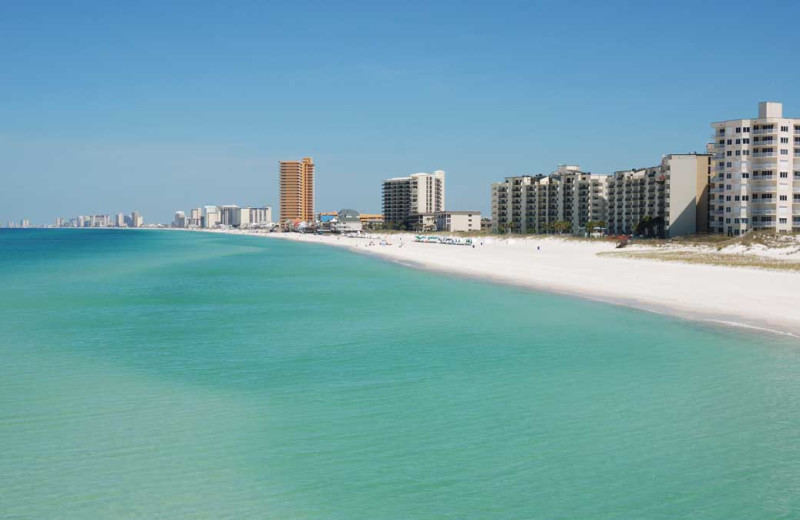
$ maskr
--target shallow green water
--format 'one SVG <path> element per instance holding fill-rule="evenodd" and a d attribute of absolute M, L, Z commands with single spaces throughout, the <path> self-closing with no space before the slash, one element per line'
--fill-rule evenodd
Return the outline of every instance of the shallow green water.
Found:
<path fill-rule="evenodd" d="M 0 234 L 0 518 L 87 518 L 466 519 L 675 519 L 797 518 L 800 514 L 800 346 L 794 341 L 702 325 L 627 309 L 416 271 L 333 248 L 244 237 L 152 231 L 2 230 Z"/>

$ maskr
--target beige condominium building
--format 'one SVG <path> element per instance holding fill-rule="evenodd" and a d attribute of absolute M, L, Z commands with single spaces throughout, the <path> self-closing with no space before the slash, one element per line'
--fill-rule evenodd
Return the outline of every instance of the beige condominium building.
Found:
<path fill-rule="evenodd" d="M 434 215 L 436 222 L 436 228 L 438 231 L 459 232 L 472 232 L 481 230 L 481 211 L 443 211 L 438 212 Z"/>
<path fill-rule="evenodd" d="M 412 215 L 437 213 L 445 210 L 445 171 L 437 170 L 433 174 L 423 173 L 418 173 L 405 177 L 394 178 L 383 181 L 382 191 L 383 199 L 383 217 L 385 222 L 397 225 L 407 225 Z"/>
<path fill-rule="evenodd" d="M 492 185 L 492 231 L 523 233 L 544 233 L 557 230 L 554 226 L 559 224 L 567 227 L 560 230 L 575 233 L 582 233 L 590 221 L 600 222 L 605 220 L 608 176 L 582 172 L 578 166 L 570 165 L 559 165 L 558 169 L 547 176 L 541 175 L 508 177 L 503 181 Z"/>
<path fill-rule="evenodd" d="M 606 230 L 610 234 L 625 234 L 644 233 L 655 236 L 671 237 L 708 231 L 708 180 L 711 156 L 707 154 L 671 154 L 664 157 L 658 166 L 616 172 L 608 178 Z"/>
<path fill-rule="evenodd" d="M 709 145 L 714 154 L 712 162 L 710 211 L 711 231 L 736 236 L 751 230 L 764 229 L 779 232 L 800 231 L 800 119 L 784 118 L 781 102 L 760 102 L 758 108 L 758 117 L 751 119 L 737 119 L 712 123 L 714 141 Z"/>
<path fill-rule="evenodd" d="M 299 161 L 280 161 L 280 221 L 295 220 L 307 222 L 313 222 L 314 218 L 314 164 L 312 158 L 307 157 Z"/>

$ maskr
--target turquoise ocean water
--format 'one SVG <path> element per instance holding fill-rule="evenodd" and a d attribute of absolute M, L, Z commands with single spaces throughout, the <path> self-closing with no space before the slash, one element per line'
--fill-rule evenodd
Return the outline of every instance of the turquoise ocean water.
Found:
<path fill-rule="evenodd" d="M 703 325 L 618 307 L 417 271 L 334 248 L 246 237 L 156 231 L 0 230 L 0 519 L 227 518 L 280 519 L 767 519 L 800 518 L 800 345 L 796 341 Z"/>

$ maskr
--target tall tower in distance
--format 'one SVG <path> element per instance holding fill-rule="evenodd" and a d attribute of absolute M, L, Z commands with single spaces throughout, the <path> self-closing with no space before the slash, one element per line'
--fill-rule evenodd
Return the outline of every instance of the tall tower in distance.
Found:
<path fill-rule="evenodd" d="M 314 221 L 314 164 L 312 158 L 307 157 L 299 161 L 280 161 L 280 221 L 297 220 L 308 222 Z"/>

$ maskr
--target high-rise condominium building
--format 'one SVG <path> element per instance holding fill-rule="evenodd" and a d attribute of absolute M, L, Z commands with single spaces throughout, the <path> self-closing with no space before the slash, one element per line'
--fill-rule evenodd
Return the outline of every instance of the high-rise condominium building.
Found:
<path fill-rule="evenodd" d="M 187 220 L 187 227 L 198 227 L 196 228 L 202 227 L 203 220 L 202 217 L 202 208 L 194 208 L 190 210 L 190 216 Z"/>
<path fill-rule="evenodd" d="M 251 226 L 268 226 L 272 224 L 272 208 L 268 206 L 258 207 L 242 208 L 243 215 L 242 220 L 243 226 L 246 221 Z M 245 219 L 245 214 L 249 212 L 249 219 Z"/>
<path fill-rule="evenodd" d="M 178 228 L 187 228 L 187 219 L 184 211 L 176 211 L 173 223 L 173 227 Z"/>
<path fill-rule="evenodd" d="M 220 225 L 221 221 L 221 214 L 218 206 L 213 205 L 207 205 L 203 207 L 204 213 L 202 219 L 202 228 L 214 228 Z"/>
<path fill-rule="evenodd" d="M 672 237 L 708 231 L 708 180 L 711 158 L 709 154 L 671 154 L 664 157 L 658 166 L 615 172 L 609 179 L 608 188 L 607 233 L 612 234 L 627 234 L 644 233 L 656 236 Z"/>
<path fill-rule="evenodd" d="M 307 157 L 299 161 L 280 161 L 280 221 L 297 220 L 311 223 L 314 219 L 314 164 L 312 158 Z"/>
<path fill-rule="evenodd" d="M 558 169 L 547 176 L 542 175 L 507 177 L 504 181 L 492 184 L 492 227 L 494 231 L 522 233 L 544 233 L 556 230 L 558 222 L 565 227 L 560 231 L 583 232 L 590 221 L 600 222 L 605 220 L 608 176 L 582 172 L 578 166 L 570 165 L 559 165 Z"/>
<path fill-rule="evenodd" d="M 143 223 L 143 218 L 137 211 L 133 211 L 131 214 L 131 227 L 137 228 L 142 226 L 144 222 Z"/>
<path fill-rule="evenodd" d="M 406 225 L 411 215 L 431 214 L 445 210 L 445 172 L 437 169 L 433 174 L 423 173 L 418 173 L 405 177 L 394 178 L 383 181 L 382 193 L 383 197 L 383 216 L 386 223 Z"/>
<path fill-rule="evenodd" d="M 235 227 L 239 227 L 241 216 L 241 208 L 236 205 L 223 205 L 218 207 L 220 215 L 220 224 L 224 226 Z"/>
<path fill-rule="evenodd" d="M 765 229 L 780 232 L 800 231 L 800 119 L 784 118 L 782 112 L 782 104 L 775 102 L 760 102 L 758 109 L 758 117 L 753 119 L 738 119 L 712 123 L 714 141 L 711 146 L 714 153 L 711 178 L 710 224 L 712 231 L 736 236 L 753 229 Z"/>
<path fill-rule="evenodd" d="M 271 208 L 257 208 L 245 207 L 243 208 L 238 208 L 233 216 L 233 226 L 239 228 L 247 228 L 255 226 L 263 225 L 268 223 L 265 219 L 271 220 Z"/>

